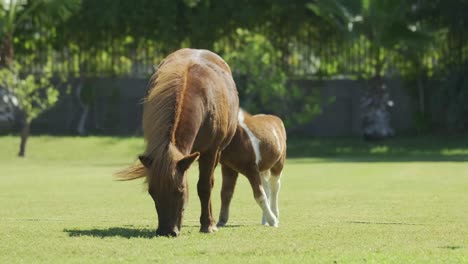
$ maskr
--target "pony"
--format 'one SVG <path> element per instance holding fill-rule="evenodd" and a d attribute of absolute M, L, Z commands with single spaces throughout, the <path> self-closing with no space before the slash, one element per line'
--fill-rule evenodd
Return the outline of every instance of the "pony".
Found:
<path fill-rule="evenodd" d="M 229 66 L 220 56 L 207 50 L 181 49 L 167 56 L 160 64 L 151 78 L 148 93 L 144 100 L 143 115 L 143 132 L 146 145 L 145 152 L 138 157 L 140 162 L 116 174 L 119 180 L 132 180 L 146 176 L 147 190 L 154 201 L 158 217 L 157 235 L 166 236 L 178 236 L 180 233 L 183 215 L 188 199 L 188 188 L 186 172 L 193 162 L 198 159 L 199 165 L 199 177 L 197 189 L 201 205 L 200 231 L 207 233 L 217 231 L 211 204 L 211 193 L 214 182 L 214 171 L 220 158 L 220 153 L 232 139 L 236 131 L 239 106 L 238 93 Z"/>
<path fill-rule="evenodd" d="M 230 204 L 232 198 L 239 172 L 247 177 L 252 188 L 254 197 L 263 212 L 262 224 L 277 227 L 279 223 L 279 219 L 278 196 L 280 188 L 280 180 L 286 157 L 286 133 L 284 125 L 281 119 L 272 115 L 266 115 L 260 114 L 252 116 L 241 109 L 238 115 L 238 125 L 233 139 L 223 152 L 221 156 L 222 173 L 221 207 L 217 227 L 224 227 L 228 221 Z"/>

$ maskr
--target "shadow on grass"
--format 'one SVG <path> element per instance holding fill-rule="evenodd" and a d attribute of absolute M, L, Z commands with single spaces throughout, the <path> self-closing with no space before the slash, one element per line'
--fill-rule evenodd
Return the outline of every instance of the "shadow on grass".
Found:
<path fill-rule="evenodd" d="M 376 225 L 423 225 L 421 224 L 410 223 L 398 222 L 378 222 L 360 221 L 347 221 L 347 223 L 356 224 Z"/>
<path fill-rule="evenodd" d="M 444 137 L 440 136 L 410 137 L 393 138 L 382 141 L 368 142 L 356 138 L 320 139 L 303 139 L 293 138 L 288 141 L 288 158 L 299 159 L 297 162 L 301 162 L 300 158 L 314 158 L 318 160 L 314 162 L 420 162 L 436 162 L 440 161 L 463 162 L 468 161 L 468 135 L 460 136 L 448 136 Z"/>
<path fill-rule="evenodd" d="M 112 237 L 121 237 L 130 239 L 131 238 L 151 238 L 156 237 L 156 233 L 154 229 L 140 228 L 133 228 L 115 227 L 110 228 L 98 229 L 87 229 L 83 230 L 75 229 L 64 229 L 64 232 L 68 233 L 69 237 L 73 237 L 88 236 L 101 238 Z"/>
<path fill-rule="evenodd" d="M 157 237 L 155 229 L 141 228 L 119 227 L 111 227 L 113 228 L 95 229 L 83 229 L 85 230 L 77 229 L 64 229 L 64 233 L 65 231 L 71 237 L 75 237 L 88 236 L 100 238 L 115 237 L 121 237 L 130 239 L 131 238 L 145 238 L 149 239 L 152 238 Z M 218 227 L 218 229 L 222 229 L 235 228 L 241 227 L 243 225 L 227 225 L 223 227 Z M 183 226 L 181 227 L 191 227 L 189 226 Z"/>
<path fill-rule="evenodd" d="M 445 247 L 440 247 L 438 248 L 444 249 L 455 250 L 464 248 L 461 246 L 443 246 Z"/>

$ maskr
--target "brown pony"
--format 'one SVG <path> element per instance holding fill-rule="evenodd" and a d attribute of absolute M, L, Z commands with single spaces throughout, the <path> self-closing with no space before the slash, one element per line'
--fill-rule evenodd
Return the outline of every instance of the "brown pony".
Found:
<path fill-rule="evenodd" d="M 143 130 L 146 143 L 146 150 L 139 158 L 141 164 L 137 164 L 117 174 L 121 180 L 130 180 L 146 176 L 148 191 L 154 201 L 158 216 L 158 224 L 157 235 L 179 236 L 184 211 L 188 196 L 188 189 L 186 171 L 195 160 L 199 157 L 199 178 L 197 189 L 201 204 L 200 231 L 208 233 L 216 231 L 216 227 L 211 206 L 211 193 L 214 181 L 213 172 L 219 160 L 220 152 L 228 145 L 235 133 L 239 106 L 238 94 L 228 65 L 218 55 L 206 50 L 182 49 L 171 54 L 161 62 L 157 70 L 151 79 L 149 92 L 144 101 L 143 120 Z"/>
<path fill-rule="evenodd" d="M 240 109 L 238 119 L 238 124 L 235 136 L 230 143 L 222 153 L 221 158 L 223 182 L 222 186 L 221 197 L 222 202 L 219 219 L 218 226 L 225 226 L 229 217 L 229 208 L 237 179 L 239 173 L 244 174 L 248 179 L 251 185 L 255 199 L 263 211 L 263 216 L 262 223 L 276 227 L 279 223 L 278 195 L 280 187 L 280 178 L 283 168 L 286 155 L 286 133 L 283 123 L 280 118 L 272 115 L 256 115 L 252 116 Z"/>

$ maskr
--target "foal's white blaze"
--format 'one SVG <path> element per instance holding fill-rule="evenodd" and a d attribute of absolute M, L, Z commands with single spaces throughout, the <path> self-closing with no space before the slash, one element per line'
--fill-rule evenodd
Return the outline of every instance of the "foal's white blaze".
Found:
<path fill-rule="evenodd" d="M 246 132 L 249 137 L 251 143 L 254 151 L 256 164 L 259 165 L 260 160 L 261 162 L 260 145 L 260 141 L 247 126 L 244 121 L 244 115 L 243 110 L 240 109 L 239 112 L 238 116 L 239 124 Z"/>

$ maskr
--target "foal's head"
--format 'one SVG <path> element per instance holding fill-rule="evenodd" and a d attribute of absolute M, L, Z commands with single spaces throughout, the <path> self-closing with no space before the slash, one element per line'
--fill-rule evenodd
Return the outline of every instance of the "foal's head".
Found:
<path fill-rule="evenodd" d="M 177 155 L 169 155 L 160 159 L 156 159 L 143 155 L 139 156 L 140 161 L 148 170 L 150 174 L 148 178 L 149 193 L 154 201 L 158 216 L 158 224 L 157 235 L 164 236 L 178 236 L 180 232 L 183 215 L 186 204 L 188 200 L 188 188 L 186 172 L 190 166 L 199 156 L 199 152 L 184 156 L 177 151 Z"/>

